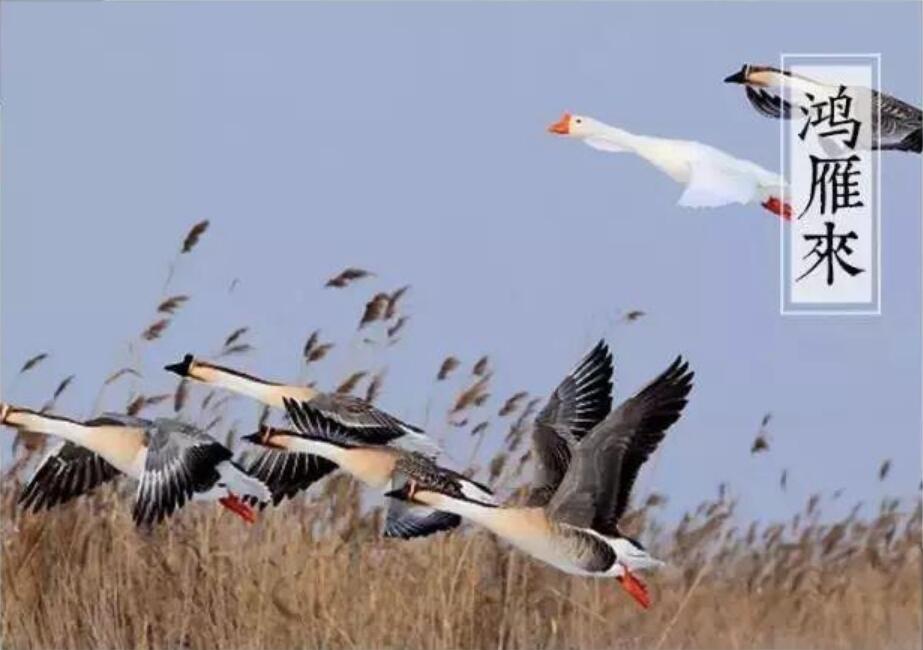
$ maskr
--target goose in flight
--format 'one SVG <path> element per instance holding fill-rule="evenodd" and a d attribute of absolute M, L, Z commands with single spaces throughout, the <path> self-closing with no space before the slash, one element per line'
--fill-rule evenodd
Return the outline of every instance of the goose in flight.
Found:
<path fill-rule="evenodd" d="M 361 436 L 387 440 L 391 444 L 433 453 L 438 453 L 438 446 L 418 428 L 408 424 L 376 408 L 368 402 L 350 395 L 322 392 L 307 386 L 287 385 L 262 379 L 234 369 L 207 362 L 187 353 L 181 362 L 165 366 L 166 370 L 186 378 L 249 397 L 273 408 L 286 409 L 285 400 L 290 399 L 299 402 L 308 402 L 321 413 Z M 335 464 L 319 456 L 299 454 L 292 456 L 277 449 L 266 448 L 248 469 L 270 486 L 275 504 L 304 490 L 337 468 Z"/>
<path fill-rule="evenodd" d="M 591 147 L 608 152 L 627 152 L 635 154 L 686 187 L 677 204 L 687 207 L 717 207 L 734 203 L 747 204 L 756 203 L 786 220 L 790 220 L 792 216 L 791 206 L 782 202 L 783 182 L 780 176 L 746 160 L 736 158 L 714 147 L 697 142 L 638 135 L 606 124 L 591 117 L 566 113 L 557 122 L 548 127 L 549 132 L 581 140 Z"/>
<path fill-rule="evenodd" d="M 276 450 L 280 453 L 273 462 L 280 464 L 279 468 L 270 467 L 265 472 L 271 476 L 286 475 L 284 464 L 312 454 L 347 472 L 368 486 L 382 491 L 399 489 L 426 469 L 432 458 L 417 451 L 409 451 L 389 444 L 389 438 L 359 429 L 348 428 L 316 407 L 311 401 L 299 402 L 285 397 L 289 416 L 296 431 L 269 427 L 243 438 L 249 442 Z M 384 528 L 384 536 L 406 539 L 426 536 L 436 532 L 453 529 L 461 523 L 461 518 L 456 514 L 440 512 L 424 506 L 404 502 L 392 501 L 389 505 Z M 444 471 L 469 487 L 471 493 L 483 499 L 492 500 L 489 489 L 448 470 Z M 285 484 L 284 477 L 276 482 Z"/>
<path fill-rule="evenodd" d="M 86 493 L 123 473 L 140 481 L 132 514 L 137 525 L 159 522 L 190 500 L 216 501 L 251 524 L 256 519 L 245 499 L 264 502 L 270 498 L 270 492 L 264 483 L 250 475 L 233 461 L 231 451 L 193 426 L 172 419 L 158 418 L 153 421 L 124 415 L 108 414 L 83 422 L 37 412 L 3 403 L 0 407 L 0 424 L 64 438 L 41 462 L 20 497 L 21 506 L 36 511 L 59 504 Z"/>
<path fill-rule="evenodd" d="M 744 86 L 747 98 L 755 110 L 766 117 L 791 119 L 793 103 L 802 114 L 810 111 L 811 105 L 839 95 L 840 87 L 825 84 L 769 66 L 746 64 L 737 72 L 724 79 L 725 83 L 734 83 Z M 892 96 L 865 88 L 845 87 L 846 95 L 867 105 L 873 117 L 880 111 L 880 130 L 876 119 L 871 120 L 871 137 L 859 138 L 859 148 L 919 152 L 923 151 L 923 114 L 920 109 Z"/>
<path fill-rule="evenodd" d="M 680 356 L 650 384 L 610 413 L 583 435 L 573 436 L 565 418 L 554 417 L 552 428 L 569 446 L 570 458 L 558 460 L 551 471 L 541 466 L 534 479 L 529 503 L 525 507 L 500 506 L 467 494 L 448 477 L 439 480 L 412 480 L 387 495 L 393 498 L 425 505 L 471 519 L 532 556 L 570 574 L 586 576 L 614 577 L 643 608 L 649 607 L 650 601 L 647 588 L 634 572 L 661 566 L 662 562 L 650 556 L 640 543 L 621 532 L 618 523 L 628 506 L 631 488 L 642 465 L 662 440 L 666 431 L 679 417 L 687 401 L 693 374 Z M 549 449 L 549 438 L 540 435 L 537 429 L 532 443 L 540 458 L 556 458 L 555 453 Z"/>

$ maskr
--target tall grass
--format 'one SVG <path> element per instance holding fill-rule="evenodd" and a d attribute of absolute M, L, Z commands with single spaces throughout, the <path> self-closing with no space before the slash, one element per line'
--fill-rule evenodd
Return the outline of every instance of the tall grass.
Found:
<path fill-rule="evenodd" d="M 887 507 L 872 519 L 851 518 L 825 525 L 810 517 L 743 530 L 732 527 L 724 504 L 708 504 L 671 531 L 657 525 L 650 507 L 635 516 L 633 527 L 672 567 L 650 578 L 655 606 L 642 613 L 614 582 L 570 577 L 513 552 L 485 532 L 470 528 L 410 543 L 379 538 L 380 512 L 361 509 L 356 485 L 342 477 L 314 489 L 324 496 L 292 503 L 265 513 L 252 528 L 216 508 L 197 504 L 151 532 L 136 531 L 125 500 L 113 488 L 43 515 L 24 515 L 14 510 L 12 482 L 6 483 L 0 511 L 4 521 L 2 577 L 2 642 L 4 648 L 619 648 L 920 648 L 921 618 L 920 503 L 911 513 Z"/>
<path fill-rule="evenodd" d="M 787 522 L 739 522 L 725 490 L 672 524 L 658 517 L 665 496 L 652 494 L 626 519 L 625 526 L 671 566 L 649 578 L 655 605 L 644 613 L 611 581 L 570 577 L 513 551 L 485 532 L 470 527 L 410 543 L 381 539 L 381 510 L 365 506 L 360 487 L 343 475 L 325 479 L 305 496 L 265 512 L 251 527 L 211 504 L 194 504 L 150 532 L 134 528 L 130 518 L 131 486 L 127 480 L 49 512 L 29 515 L 14 507 L 23 476 L 45 444 L 43 436 L 20 435 L 17 458 L 0 485 L 0 540 L 2 544 L 0 642 L 4 648 L 499 648 L 920 648 L 921 628 L 921 501 L 885 499 L 875 514 L 854 513 L 833 523 L 823 513 L 828 502 L 814 496 Z M 529 426 L 541 399 L 519 391 L 511 396 L 491 395 L 492 363 L 486 356 L 468 367 L 451 355 L 433 373 L 435 385 L 451 380 L 460 387 L 446 414 L 446 425 L 469 431 L 472 471 L 502 489 L 524 484 L 530 463 Z M 211 390 L 195 400 L 181 382 L 172 396 L 144 394 L 138 370 L 131 365 L 114 369 L 99 392 L 118 382 L 132 381 L 126 409 L 144 415 L 177 413 L 232 445 L 238 432 L 227 425 L 232 400 Z M 356 323 L 364 341 L 389 349 L 407 335 L 406 287 L 374 286 Z M 169 291 L 181 259 L 193 251 L 209 225 L 204 221 L 190 229 L 171 264 L 151 321 L 129 347 L 135 352 L 177 331 L 169 326 L 191 296 Z M 342 379 L 338 389 L 376 398 L 387 373 L 359 368 Z M 351 267 L 326 282 L 331 292 L 378 282 L 374 273 Z M 320 364 L 336 344 L 314 331 L 300 350 L 305 365 Z M 238 327 L 220 341 L 218 357 L 247 357 L 249 328 Z M 48 410 L 71 382 L 67 378 L 55 384 Z M 491 459 L 478 454 L 488 437 L 499 450 Z M 29 358 L 19 374 L 28 373 L 45 359 L 44 353 Z"/>

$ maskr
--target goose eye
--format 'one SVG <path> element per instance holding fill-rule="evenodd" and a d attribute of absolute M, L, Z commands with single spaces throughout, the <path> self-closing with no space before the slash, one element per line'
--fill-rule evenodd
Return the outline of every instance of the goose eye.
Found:
<path fill-rule="evenodd" d="M 576 125 L 577 124 L 581 124 L 582 122 L 582 120 L 578 118 L 578 119 L 575 120 Z"/>

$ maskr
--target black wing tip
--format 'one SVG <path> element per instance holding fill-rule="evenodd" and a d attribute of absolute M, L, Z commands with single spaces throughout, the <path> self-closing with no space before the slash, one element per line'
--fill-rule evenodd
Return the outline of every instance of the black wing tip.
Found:
<path fill-rule="evenodd" d="M 285 500 L 290 499 L 309 488 L 315 483 L 337 468 L 336 464 L 319 456 L 270 448 L 266 448 L 245 470 L 247 474 L 261 481 L 269 489 L 272 506 L 277 506 Z M 260 503 L 261 509 L 265 508 L 268 503 Z"/>
<path fill-rule="evenodd" d="M 695 372 L 690 369 L 689 362 L 680 354 L 674 360 L 668 368 L 662 375 L 663 379 L 674 385 L 686 386 L 687 390 L 692 388 Z"/>
<path fill-rule="evenodd" d="M 603 338 L 590 350 L 569 374 L 578 385 L 578 392 L 588 392 L 592 389 L 607 388 L 610 394 L 613 386 L 612 378 L 614 370 L 613 357 L 611 350 Z"/>

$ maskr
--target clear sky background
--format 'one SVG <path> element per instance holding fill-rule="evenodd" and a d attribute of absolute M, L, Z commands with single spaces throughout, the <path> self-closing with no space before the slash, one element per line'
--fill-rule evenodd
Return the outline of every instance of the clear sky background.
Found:
<path fill-rule="evenodd" d="M 883 313 L 881 317 L 783 317 L 779 315 L 779 235 L 776 217 L 752 205 L 693 212 L 674 205 L 682 189 L 638 158 L 601 153 L 543 131 L 564 109 L 581 112 L 639 133 L 700 140 L 771 168 L 778 165 L 778 125 L 751 110 L 740 89 L 721 82 L 744 63 L 775 63 L 781 52 L 881 52 L 883 89 L 917 105 L 921 103 L 921 4 L 617 3 L 570 4 L 72 3 L 2 3 L 2 398 L 38 407 L 66 374 L 78 376 L 56 405 L 59 413 L 90 416 L 106 375 L 136 360 L 145 379 L 108 390 L 98 406 L 122 409 L 131 391 L 172 392 L 176 381 L 159 368 L 190 350 L 207 356 L 237 326 L 249 325 L 254 352 L 235 361 L 255 373 L 281 379 L 314 379 L 330 387 L 353 369 L 389 367 L 380 405 L 445 437 L 452 457 L 464 462 L 471 444 L 467 431 L 447 427 L 442 413 L 482 353 L 493 360 L 490 452 L 507 430 L 495 415 L 500 401 L 518 389 L 544 396 L 594 341 L 605 335 L 615 350 L 618 398 L 625 398 L 682 352 L 698 374 L 692 401 L 639 486 L 666 492 L 674 513 L 715 494 L 719 481 L 729 481 L 747 517 L 791 514 L 811 494 L 845 488 L 841 507 L 886 494 L 912 496 L 921 478 L 921 157 L 893 152 L 883 155 Z M 400 344 L 374 349 L 354 334 L 361 307 L 375 290 L 413 284 L 405 305 L 413 317 Z M 212 225 L 194 252 L 180 260 L 168 292 L 192 296 L 160 341 L 126 350 L 153 318 L 169 266 L 188 227 L 206 217 Z M 327 359 L 303 373 L 300 348 L 315 327 L 339 344 Z M 373 269 L 378 277 L 341 291 L 322 289 L 323 280 L 349 264 Z M 749 448 L 765 412 L 771 411 L 770 453 L 751 458 Z M 466 362 L 455 379 L 435 388 L 432 377 L 447 353 Z M 53 356 L 19 379 L 20 364 L 42 350 Z M 258 408 L 241 400 L 238 427 L 252 428 Z M 894 458 L 892 474 L 880 485 L 876 471 L 883 458 Z M 632 325 L 618 321 L 629 308 L 649 314 Z M 777 488 L 782 468 L 789 469 L 789 491 Z"/>

